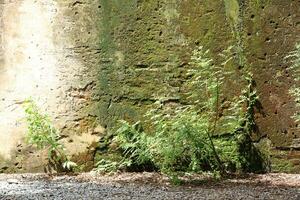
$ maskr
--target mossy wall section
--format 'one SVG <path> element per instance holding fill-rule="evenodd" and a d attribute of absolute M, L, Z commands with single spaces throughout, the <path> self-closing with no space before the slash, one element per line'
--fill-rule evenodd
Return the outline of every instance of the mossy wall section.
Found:
<path fill-rule="evenodd" d="M 99 117 L 100 122 L 106 126 L 113 127 L 116 119 L 124 118 L 134 120 L 139 119 L 149 105 L 162 98 L 166 101 L 175 102 L 182 102 L 181 95 L 183 92 L 181 87 L 186 78 L 185 72 L 188 67 L 192 50 L 199 44 L 211 49 L 211 54 L 213 55 L 225 48 L 230 44 L 231 33 L 228 24 L 224 24 L 225 12 L 223 3 L 216 1 L 212 2 L 198 1 L 136 1 L 132 0 L 124 2 L 118 1 L 109 1 L 103 0 L 99 2 L 102 10 L 100 14 L 100 35 L 101 63 L 99 67 L 99 87 L 98 96 L 100 103 L 96 102 L 98 109 L 91 108 L 91 114 Z"/>
<path fill-rule="evenodd" d="M 162 99 L 167 104 L 186 104 L 184 83 L 188 79 L 186 72 L 188 68 L 192 51 L 200 45 L 209 50 L 217 65 L 221 62 L 217 55 L 230 46 L 237 46 L 241 49 L 238 53 L 240 58 L 236 63 L 237 79 L 240 75 L 239 69 L 245 67 L 254 74 L 258 94 L 260 98 L 261 108 L 256 111 L 256 122 L 259 130 L 254 138 L 258 143 L 262 138 L 271 140 L 271 147 L 274 153 L 273 157 L 283 159 L 289 157 L 276 156 L 279 149 L 284 149 L 287 153 L 296 151 L 300 147 L 299 140 L 300 133 L 295 122 L 291 117 L 295 111 L 294 99 L 287 93 L 293 82 L 288 69 L 289 64 L 284 59 L 299 40 L 300 23 L 299 10 L 300 5 L 299 1 L 287 0 L 271 0 L 267 1 L 253 0 L 248 1 L 230 0 L 207 1 L 203 0 L 153 0 L 149 1 L 133 0 L 124 1 L 116 0 L 99 0 L 99 19 L 98 17 L 100 60 L 96 70 L 98 79 L 94 96 L 94 102 L 87 110 L 90 116 L 94 116 L 101 125 L 112 131 L 117 119 L 123 119 L 134 121 L 142 119 L 144 114 L 155 101 Z M 229 94 L 237 92 L 236 86 L 229 84 L 228 90 Z"/>
<path fill-rule="evenodd" d="M 251 7 L 245 14 L 245 43 L 246 55 L 254 75 L 263 109 L 256 114 L 256 122 L 259 126 L 259 132 L 261 136 L 269 138 L 272 142 L 273 149 L 277 149 L 272 158 L 279 160 L 287 159 L 293 163 L 288 164 L 290 172 L 299 172 L 299 164 L 297 160 L 299 160 L 299 137 L 300 135 L 298 125 L 291 117 L 297 110 L 295 108 L 295 100 L 289 94 L 289 90 L 294 83 L 291 72 L 288 68 L 291 64 L 284 59 L 290 51 L 294 50 L 295 44 L 299 42 L 300 21 L 299 10 L 300 2 L 290 0 L 286 1 L 280 0 L 270 0 L 265 3 L 261 2 L 252 2 Z M 282 156 L 282 152 L 278 150 L 285 150 L 286 156 Z M 272 169 L 276 170 L 276 164 Z"/>
<path fill-rule="evenodd" d="M 167 105 L 185 104 L 189 102 L 185 97 L 186 89 L 183 84 L 189 79 L 186 72 L 192 67 L 189 63 L 193 50 L 199 46 L 209 49 L 215 64 L 221 64 L 219 53 L 231 46 L 236 47 L 238 56 L 233 65 L 236 71 L 236 77 L 228 81 L 228 96 L 237 95 L 240 90 L 237 86 L 245 68 L 253 73 L 262 108 L 257 110 L 255 118 L 258 128 L 257 134 L 254 138 L 258 144 L 262 138 L 271 140 L 272 155 L 274 159 L 274 169 L 293 171 L 299 172 L 299 155 L 300 143 L 298 126 L 291 117 L 296 110 L 294 100 L 287 91 L 294 83 L 285 58 L 299 40 L 300 24 L 300 2 L 295 0 L 124 0 L 23 0 L 15 1 L 5 0 L 0 5 L 0 25 L 1 29 L 0 62 L 1 97 L 0 104 L 1 123 L 0 132 L 2 144 L 0 170 L 4 172 L 41 172 L 47 161 L 45 152 L 39 152 L 25 143 L 26 124 L 24 120 L 24 112 L 20 104 L 29 96 L 33 96 L 42 110 L 48 113 L 62 136 L 61 140 L 67 148 L 69 154 L 87 169 L 93 168 L 95 151 L 102 136 L 113 131 L 118 119 L 133 121 L 141 120 L 146 111 L 159 99 Z M 28 82 L 21 84 L 20 91 L 12 88 L 17 76 L 24 77 L 23 72 L 28 78 Z M 34 79 L 30 72 L 39 72 L 42 78 Z M 43 36 L 40 41 L 36 36 Z"/>

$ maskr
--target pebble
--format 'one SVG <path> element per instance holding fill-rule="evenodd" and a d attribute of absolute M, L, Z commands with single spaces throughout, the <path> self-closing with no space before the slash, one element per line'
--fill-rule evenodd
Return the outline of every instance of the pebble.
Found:
<path fill-rule="evenodd" d="M 9 184 L 18 184 L 20 181 L 16 179 L 8 179 L 7 182 Z"/>

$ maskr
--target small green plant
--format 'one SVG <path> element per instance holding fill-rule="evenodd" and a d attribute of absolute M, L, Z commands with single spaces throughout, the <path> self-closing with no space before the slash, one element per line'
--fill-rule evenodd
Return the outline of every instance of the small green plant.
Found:
<path fill-rule="evenodd" d="M 131 166 L 132 161 L 128 159 L 122 159 L 122 161 L 114 161 L 103 159 L 102 159 L 96 163 L 97 168 L 96 171 L 102 173 L 108 173 L 117 172 L 117 171 L 125 169 Z"/>
<path fill-rule="evenodd" d="M 76 167 L 76 163 L 70 161 L 65 153 L 64 147 L 59 141 L 59 136 L 58 132 L 52 124 L 49 117 L 47 115 L 41 114 L 36 104 L 31 99 L 26 101 L 24 105 L 26 116 L 26 120 L 28 124 L 28 129 L 26 137 L 26 141 L 30 144 L 35 145 L 39 149 L 47 149 L 48 153 L 48 160 L 54 164 L 60 163 L 63 168 L 67 170 L 71 170 L 72 168 Z"/>
<path fill-rule="evenodd" d="M 173 116 L 152 113 L 147 115 L 152 119 L 153 130 L 147 133 L 142 130 L 139 122 L 132 125 L 125 121 L 121 121 L 121 127 L 117 130 L 115 139 L 113 140 L 119 144 L 119 149 L 122 154 L 123 158 L 120 162 L 113 162 L 106 160 L 101 160 L 98 164 L 99 171 L 114 171 L 134 168 L 138 169 L 142 168 L 147 169 L 158 170 L 163 173 L 168 175 L 174 183 L 178 183 L 178 175 L 184 172 L 195 172 L 197 173 L 207 171 L 220 172 L 224 174 L 223 170 L 235 170 L 240 168 L 238 149 L 238 144 L 231 138 L 209 138 L 207 132 L 209 124 L 207 118 L 203 117 L 188 107 L 184 110 L 178 108 Z M 213 140 L 213 148 L 210 140 Z M 215 155 L 217 152 L 219 161 Z M 222 161 L 222 168 L 219 166 Z M 127 165 L 123 164 L 125 160 Z"/>
<path fill-rule="evenodd" d="M 215 159 L 208 139 L 207 138 L 207 134 L 203 131 L 205 127 L 200 126 L 206 126 L 202 123 L 199 123 L 199 119 L 197 115 L 188 110 L 180 110 L 181 114 L 174 118 L 170 118 L 166 116 L 159 116 L 152 115 L 153 119 L 154 129 L 152 133 L 146 133 L 141 129 L 139 129 L 140 125 L 136 123 L 132 125 L 125 121 L 121 121 L 122 125 L 118 130 L 115 139 L 118 144 L 124 158 L 131 161 L 129 166 L 133 166 L 137 167 L 142 166 L 147 166 L 152 169 L 157 169 L 175 179 L 177 172 L 185 171 L 198 172 L 205 168 L 216 168 L 218 164 Z M 203 168 L 199 166 L 203 164 Z"/>
<path fill-rule="evenodd" d="M 129 166 L 134 165 L 140 166 L 143 165 L 147 165 L 147 163 L 151 163 L 152 156 L 149 147 L 150 143 L 155 142 L 150 140 L 152 139 L 143 131 L 140 122 L 136 122 L 136 123 L 132 125 L 127 122 L 123 120 L 120 121 L 121 125 L 120 127 L 116 132 L 116 136 L 114 139 L 119 145 L 119 149 L 121 149 L 123 153 L 123 157 L 127 159 L 125 160 L 129 160 L 132 162 L 127 162 Z"/>

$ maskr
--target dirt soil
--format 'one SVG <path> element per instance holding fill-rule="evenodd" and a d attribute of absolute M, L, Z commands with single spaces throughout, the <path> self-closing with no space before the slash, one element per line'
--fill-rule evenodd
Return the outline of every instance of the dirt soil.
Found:
<path fill-rule="evenodd" d="M 18 174 L 10 175 L 4 174 L 0 175 L 0 199 L 10 200 L 15 199 L 48 199 L 46 200 L 57 199 L 71 200 L 88 199 L 131 200 L 137 200 L 160 199 L 164 200 L 171 199 L 189 200 L 196 199 L 248 199 L 272 199 L 277 200 L 281 199 L 292 200 L 300 200 L 300 175 L 296 174 L 281 174 L 249 175 L 242 177 L 236 177 L 219 181 L 214 181 L 206 176 L 194 176 L 184 178 L 185 184 L 180 186 L 171 185 L 166 177 L 156 173 L 125 173 L 108 176 L 99 175 L 95 173 L 86 173 L 74 176 L 66 175 L 57 176 L 42 174 Z"/>

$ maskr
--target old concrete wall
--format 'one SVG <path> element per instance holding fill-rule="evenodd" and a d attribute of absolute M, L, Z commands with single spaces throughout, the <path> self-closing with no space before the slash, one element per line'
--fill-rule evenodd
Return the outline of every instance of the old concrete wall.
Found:
<path fill-rule="evenodd" d="M 23 142 L 26 129 L 22 101 L 31 96 L 44 111 L 50 115 L 55 125 L 60 131 L 69 153 L 82 163 L 93 163 L 93 145 L 106 130 L 112 130 L 117 119 L 137 120 L 142 118 L 146 110 L 158 99 L 164 99 L 166 103 L 177 104 L 186 103 L 184 83 L 187 79 L 186 73 L 192 52 L 199 45 L 209 49 L 217 65 L 222 62 L 217 55 L 230 46 L 239 46 L 244 63 L 235 62 L 238 80 L 240 65 L 247 65 L 254 75 L 262 108 L 256 111 L 257 134 L 255 138 L 258 142 L 263 138 L 271 141 L 272 154 L 282 170 L 299 171 L 299 153 L 295 149 L 300 133 L 295 122 L 291 117 L 296 110 L 294 100 L 288 93 L 293 81 L 284 58 L 294 47 L 299 40 L 299 10 L 300 6 L 299 1 L 289 0 L 245 0 L 130 0 L 126 1 L 116 0 L 20 0 L 16 1 L 2 0 L 0 4 L 1 21 L 0 76 L 0 146 L 1 164 L 3 171 L 39 171 L 46 161 L 39 158 L 40 154 Z M 237 92 L 229 84 L 228 95 Z"/>
<path fill-rule="evenodd" d="M 271 140 L 272 144 L 272 152 L 273 170 L 277 170 L 293 172 L 300 172 L 299 161 L 300 157 L 299 150 L 299 140 L 300 134 L 298 125 L 292 117 L 297 110 L 295 107 L 295 99 L 289 94 L 289 90 L 295 82 L 292 77 L 293 73 L 289 68 L 291 63 L 287 62 L 285 58 L 291 51 L 295 49 L 295 45 L 300 42 L 299 39 L 300 28 L 299 24 L 300 20 L 300 2 L 291 0 L 286 1 L 282 0 L 275 0 L 254 5 L 250 8 L 246 9 L 244 19 L 244 27 L 246 55 L 254 75 L 262 106 L 262 110 L 256 114 L 256 122 L 259 128 L 259 133 L 261 137 L 265 137 Z"/>
<path fill-rule="evenodd" d="M 116 1 L 100 0 L 101 9 L 100 16 L 100 41 L 101 57 L 98 95 L 100 99 L 91 114 L 97 116 L 101 124 L 113 128 L 116 119 L 120 118 L 132 120 L 141 119 L 146 110 L 158 99 L 163 99 L 168 103 L 186 103 L 184 96 L 185 90 L 183 86 L 188 77 L 185 76 L 193 49 L 200 45 L 211 51 L 211 55 L 217 64 L 221 62 L 217 55 L 230 46 L 234 46 L 240 50 L 237 61 L 232 65 L 237 69 L 236 80 L 240 79 L 239 69 L 247 67 L 253 73 L 257 91 L 260 98 L 261 108 L 256 110 L 255 118 L 257 126 L 257 133 L 253 137 L 256 142 L 264 141 L 270 141 L 270 146 L 274 170 L 299 171 L 299 139 L 300 133 L 296 123 L 291 117 L 296 111 L 294 99 L 290 96 L 288 90 L 294 83 L 291 77 L 292 72 L 287 69 L 289 65 L 284 58 L 295 48 L 295 44 L 299 41 L 300 22 L 299 1 L 287 0 L 251 0 L 247 1 L 237 0 L 220 0 L 216 1 L 196 0 L 181 0 L 125 1 Z M 237 94 L 237 83 L 228 86 L 228 95 Z"/>
<path fill-rule="evenodd" d="M 97 63 L 89 57 L 97 54 L 97 42 L 98 36 L 97 23 L 92 16 L 97 12 L 98 4 L 94 5 L 96 1 L 87 1 L 81 4 L 74 1 L 30 0 L 3 0 L 0 5 L 1 9 L 1 52 L 0 75 L 0 152 L 1 160 L 0 165 L 3 171 L 41 171 L 46 162 L 46 156 L 24 143 L 24 135 L 26 131 L 23 102 L 30 97 L 37 103 L 43 113 L 47 113 L 51 118 L 55 126 L 59 129 L 68 152 L 77 155 L 89 151 L 89 146 L 98 139 L 99 127 L 94 131 L 95 126 L 93 120 L 84 114 L 83 108 L 89 104 L 91 97 L 90 90 L 94 87 L 95 79 L 93 71 Z"/>

